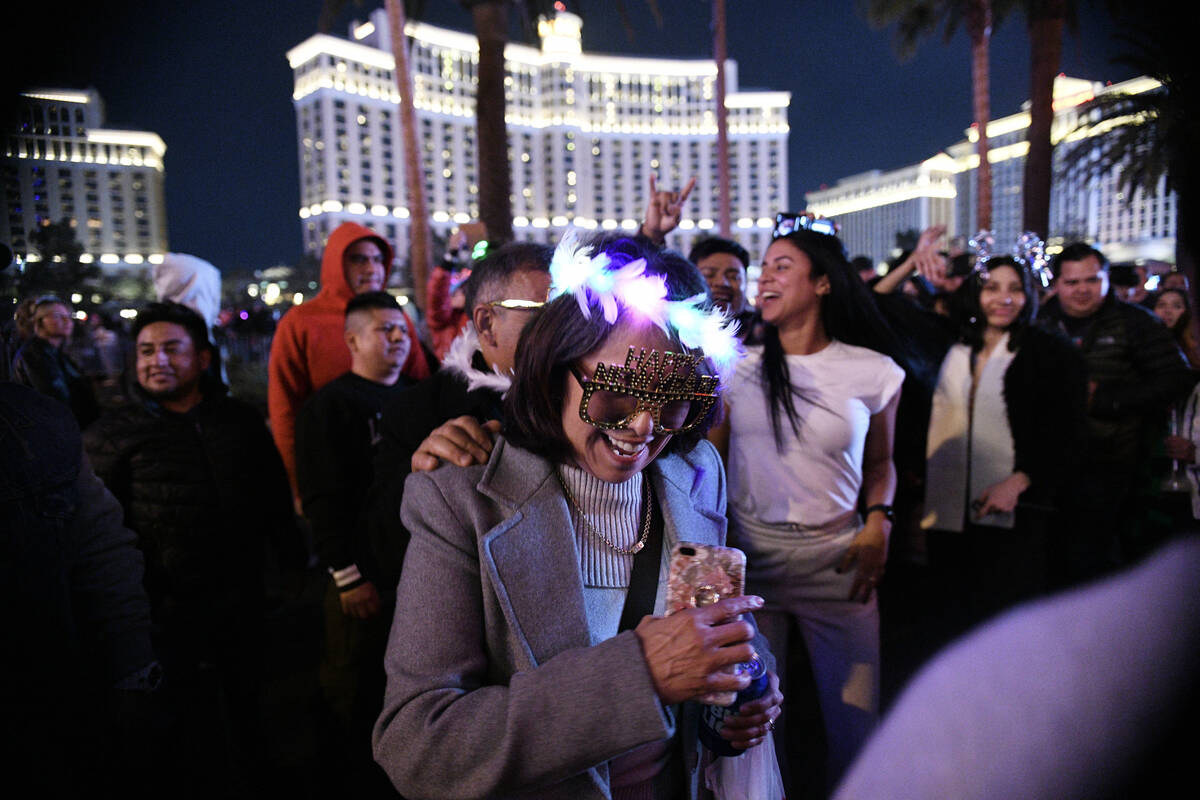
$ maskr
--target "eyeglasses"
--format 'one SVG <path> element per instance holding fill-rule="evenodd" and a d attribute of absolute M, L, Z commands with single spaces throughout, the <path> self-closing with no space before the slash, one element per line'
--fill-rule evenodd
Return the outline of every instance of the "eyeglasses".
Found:
<path fill-rule="evenodd" d="M 656 388 L 642 388 L 612 381 L 607 377 L 621 369 L 607 370 L 601 363 L 593 379 L 586 378 L 577 366 L 571 365 L 570 370 L 583 391 L 580 407 L 580 416 L 583 421 L 598 428 L 610 430 L 624 428 L 642 411 L 651 412 L 655 434 L 674 434 L 687 432 L 701 424 L 716 401 L 715 389 L 716 379 L 692 374 L 684 386 L 695 386 L 694 390 L 680 387 L 680 379 L 664 378 Z"/>
<path fill-rule="evenodd" d="M 496 307 L 513 310 L 534 310 L 544 306 L 546 302 L 520 299 L 505 299 L 487 302 L 483 304 L 489 307 Z"/>
<path fill-rule="evenodd" d="M 782 212 L 776 214 L 776 219 L 772 234 L 772 239 L 780 238 L 798 230 L 807 230 L 832 236 L 837 236 L 838 225 L 832 218 L 818 218 L 809 213 Z"/>

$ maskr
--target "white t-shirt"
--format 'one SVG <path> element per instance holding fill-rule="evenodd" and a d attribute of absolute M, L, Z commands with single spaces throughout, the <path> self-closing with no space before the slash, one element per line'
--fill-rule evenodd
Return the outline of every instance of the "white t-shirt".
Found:
<path fill-rule="evenodd" d="M 808 527 L 821 527 L 844 517 L 855 509 L 862 484 L 862 463 L 865 439 L 871 416 L 883 410 L 900 389 L 905 373 L 891 358 L 871 350 L 834 341 L 816 354 L 786 356 L 792 383 L 807 400 L 795 399 L 802 425 L 798 438 L 785 415 L 780 415 L 785 446 L 779 451 L 772 426 L 766 385 L 761 376 L 762 347 L 751 347 L 738 365 L 725 401 L 730 405 L 729 506 L 732 514 L 772 524 L 798 523 Z"/>

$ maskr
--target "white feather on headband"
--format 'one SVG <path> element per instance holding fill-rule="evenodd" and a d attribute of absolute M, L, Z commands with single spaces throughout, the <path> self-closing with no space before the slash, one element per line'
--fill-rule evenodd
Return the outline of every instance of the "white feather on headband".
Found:
<path fill-rule="evenodd" d="M 468 322 L 458 336 L 454 339 L 442 361 L 441 368 L 457 374 L 468 383 L 468 392 L 482 387 L 506 394 L 511 387 L 511 374 L 504 374 L 493 364 L 493 372 L 485 372 L 475 368 L 473 361 L 475 355 L 479 350 L 478 335 L 472 322 Z"/>
<path fill-rule="evenodd" d="M 549 300 L 565 294 L 573 294 L 584 316 L 590 315 L 591 300 L 598 302 L 607 323 L 615 323 L 622 308 L 631 309 L 650 320 L 668 335 L 673 328 L 681 343 L 688 348 L 701 350 L 716 368 L 722 384 L 726 384 L 743 352 L 737 333 L 737 323 L 715 307 L 708 307 L 708 294 L 700 293 L 683 300 L 673 301 L 667 299 L 666 277 L 662 275 L 646 275 L 646 259 L 636 259 L 614 269 L 612 257 L 604 252 L 593 254 L 593 247 L 581 244 L 579 231 L 571 226 L 564 234 L 554 252 L 550 266 L 551 284 Z"/>

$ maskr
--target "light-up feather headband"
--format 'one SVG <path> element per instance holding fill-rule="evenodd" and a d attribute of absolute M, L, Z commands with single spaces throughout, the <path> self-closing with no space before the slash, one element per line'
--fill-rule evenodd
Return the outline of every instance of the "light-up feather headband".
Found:
<path fill-rule="evenodd" d="M 684 347 L 701 350 L 717 370 L 722 385 L 726 384 L 743 352 L 737 335 L 737 323 L 715 308 L 706 308 L 708 297 L 704 292 L 679 301 L 667 300 L 666 276 L 646 274 L 646 260 L 640 258 L 618 266 L 606 252 L 593 253 L 593 246 L 581 244 L 578 229 L 570 228 L 563 234 L 550 263 L 551 286 L 548 298 L 552 300 L 563 294 L 573 294 L 584 316 L 591 315 L 591 301 L 598 303 L 607 322 L 615 323 L 622 308 L 631 309 L 651 321 L 667 335 L 673 328 Z"/>

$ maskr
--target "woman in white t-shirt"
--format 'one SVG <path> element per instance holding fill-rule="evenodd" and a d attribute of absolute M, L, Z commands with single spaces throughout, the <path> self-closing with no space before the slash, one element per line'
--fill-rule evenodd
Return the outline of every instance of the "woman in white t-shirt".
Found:
<path fill-rule="evenodd" d="M 764 255 L 757 300 L 764 324 L 764 345 L 749 348 L 726 395 L 727 418 L 711 437 L 725 455 L 729 481 L 730 542 L 747 552 L 747 589 L 766 599 L 757 621 L 778 659 L 785 658 L 797 631 L 802 637 L 812 665 L 828 748 L 825 783 L 832 788 L 878 720 L 879 620 L 875 588 L 884 570 L 896 480 L 891 453 L 903 371 L 885 352 L 895 342 L 861 279 L 852 270 L 840 241 L 834 236 L 803 229 L 775 238 Z M 803 674 L 787 674 L 784 660 L 777 671 L 795 698 L 808 680 Z M 782 764 L 797 767 L 791 753 L 782 732 L 777 739 Z M 786 782 L 811 786 L 815 775 L 785 775 Z"/>

